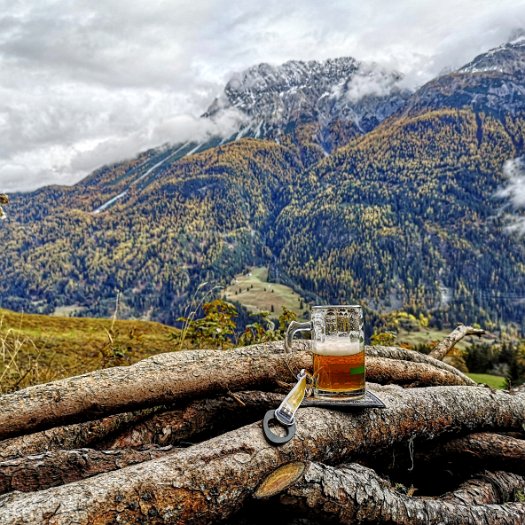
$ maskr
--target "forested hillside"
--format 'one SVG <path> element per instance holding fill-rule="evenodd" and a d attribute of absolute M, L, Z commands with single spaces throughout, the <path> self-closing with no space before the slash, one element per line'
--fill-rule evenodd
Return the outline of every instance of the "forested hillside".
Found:
<path fill-rule="evenodd" d="M 524 311 L 516 301 L 498 301 L 498 297 L 525 296 L 524 244 L 504 231 L 503 219 L 495 212 L 501 204 L 495 197 L 496 190 L 503 184 L 502 163 L 520 154 L 514 143 L 523 141 L 523 117 L 509 117 L 503 123 L 493 117 L 467 109 L 428 111 L 413 117 L 402 117 L 383 125 L 364 137 L 356 140 L 311 170 L 300 192 L 279 216 L 272 246 L 279 258 L 278 263 L 295 282 L 329 300 L 365 300 L 371 307 L 380 309 L 398 307 L 422 308 L 447 322 L 463 319 L 473 322 L 501 318 L 520 320 Z"/>
<path fill-rule="evenodd" d="M 233 137 L 167 146 L 145 152 L 135 159 L 102 168 L 73 187 L 46 187 L 30 194 L 11 194 L 7 220 L 1 224 L 0 305 L 16 310 L 48 312 L 66 305 L 83 315 L 108 316 L 112 311 L 117 293 L 121 293 L 121 315 L 173 322 L 200 293 L 217 296 L 236 274 L 251 265 L 269 266 L 271 279 L 283 281 L 314 302 L 359 302 L 374 310 L 403 308 L 431 314 L 435 323 L 524 321 L 525 243 L 507 230 L 501 208 L 505 203 L 495 194 L 506 183 L 502 170 L 505 161 L 522 156 L 525 133 L 525 81 L 520 65 L 525 54 L 524 39 L 481 55 L 461 69 L 436 79 L 411 94 L 399 90 L 393 73 L 389 94 L 348 102 L 355 74 L 367 75 L 351 60 L 329 63 L 290 63 L 280 68 L 256 67 L 225 90 L 225 100 L 213 103 L 205 118 L 232 106 L 252 119 Z M 256 93 L 265 103 L 260 107 L 251 103 Z M 331 75 L 319 88 L 317 84 L 323 74 Z"/>
<path fill-rule="evenodd" d="M 84 315 L 108 315 L 113 307 L 117 291 L 121 291 L 122 315 L 145 315 L 170 321 L 178 317 L 195 289 L 204 282 L 230 278 L 254 260 L 266 257 L 263 234 L 285 202 L 303 166 L 295 149 L 268 142 L 245 139 L 189 157 L 170 167 L 148 188 L 113 206 L 110 212 L 94 213 L 76 208 L 70 209 L 57 199 L 54 206 L 40 219 L 29 213 L 33 220 L 28 221 L 17 208 L 19 202 L 31 205 L 27 195 L 15 196 L 10 205 L 11 218 L 1 229 L 3 252 L 1 285 L 3 306 L 18 310 L 50 312 L 59 305 L 80 305 Z M 31 204 L 38 208 L 38 199 Z"/>

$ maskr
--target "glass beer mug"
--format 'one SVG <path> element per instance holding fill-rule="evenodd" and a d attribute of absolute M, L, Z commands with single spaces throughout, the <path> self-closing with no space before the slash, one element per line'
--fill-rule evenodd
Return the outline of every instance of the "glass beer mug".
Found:
<path fill-rule="evenodd" d="M 313 392 L 314 398 L 327 400 L 341 401 L 362 398 L 365 394 L 365 358 L 362 308 L 357 305 L 313 306 L 311 314 L 311 320 L 303 323 L 292 321 L 288 327 L 285 338 L 285 349 L 291 353 L 291 345 L 294 334 L 300 331 L 311 331 L 313 359 Z"/>

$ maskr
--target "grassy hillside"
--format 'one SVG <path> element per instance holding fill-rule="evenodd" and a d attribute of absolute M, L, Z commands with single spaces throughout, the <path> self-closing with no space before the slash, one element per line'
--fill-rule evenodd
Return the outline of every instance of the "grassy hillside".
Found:
<path fill-rule="evenodd" d="M 105 367 L 131 364 L 155 354 L 179 350 L 179 329 L 154 322 L 83 318 L 71 318 L 33 314 L 21 314 L 0 308 L 0 394 L 28 386 L 80 374 Z M 237 276 L 237 282 L 226 289 L 226 295 L 252 308 L 252 311 L 260 311 L 273 302 L 277 314 L 283 305 L 301 315 L 305 311 L 298 308 L 302 299 L 289 288 L 267 282 L 267 270 L 262 267 L 253 267 L 249 273 Z M 414 331 L 400 330 L 395 345 L 409 344 L 413 347 L 442 340 L 448 334 L 447 330 L 439 331 L 422 328 Z M 475 380 L 499 389 L 504 387 L 504 378 L 485 374 L 468 374 Z M 457 347 L 463 349 L 470 345 L 470 337 L 458 343 Z M 485 338 L 480 341 L 490 342 L 491 338 Z M 235 294 L 240 287 L 243 291 Z"/>
<path fill-rule="evenodd" d="M 82 318 L 70 318 L 32 314 L 21 314 L 0 308 L 0 392 L 74 375 L 109 366 L 130 364 L 149 356 L 159 353 L 172 351 L 179 347 L 173 337 L 177 337 L 178 332 L 175 328 L 153 322 Z"/>
<path fill-rule="evenodd" d="M 466 374 L 479 384 L 485 384 L 495 389 L 506 389 L 506 382 L 505 378 L 500 376 L 488 374 L 482 374 L 470 373 Z"/>
<path fill-rule="evenodd" d="M 289 287 L 281 284 L 273 283 L 268 283 L 268 270 L 264 267 L 251 267 L 246 272 L 236 275 L 232 283 L 222 292 L 228 301 L 236 301 L 240 303 L 252 312 L 260 312 L 264 311 L 275 312 L 275 316 L 279 315 L 284 307 L 296 313 L 299 318 L 308 317 L 308 306 L 303 298 Z"/>

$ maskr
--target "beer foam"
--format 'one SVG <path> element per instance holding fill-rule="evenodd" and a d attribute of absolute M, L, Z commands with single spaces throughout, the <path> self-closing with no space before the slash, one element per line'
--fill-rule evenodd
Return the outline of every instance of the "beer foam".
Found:
<path fill-rule="evenodd" d="M 354 355 L 364 350 L 358 341 L 351 341 L 343 337 L 334 337 L 332 338 L 327 338 L 323 341 L 315 341 L 312 349 L 313 353 L 320 355 L 335 356 Z"/>

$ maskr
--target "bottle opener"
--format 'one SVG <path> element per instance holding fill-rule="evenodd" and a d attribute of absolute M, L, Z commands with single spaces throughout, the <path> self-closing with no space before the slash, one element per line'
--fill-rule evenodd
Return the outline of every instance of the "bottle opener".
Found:
<path fill-rule="evenodd" d="M 269 410 L 265 415 L 263 421 L 263 428 L 266 439 L 271 443 L 277 445 L 285 444 L 292 439 L 296 431 L 295 418 L 295 414 L 304 399 L 306 392 L 306 372 L 303 368 L 297 376 L 297 383 L 288 394 L 276 410 Z M 270 427 L 270 422 L 275 422 L 281 425 L 286 431 L 286 435 L 280 436 L 274 433 Z"/>

